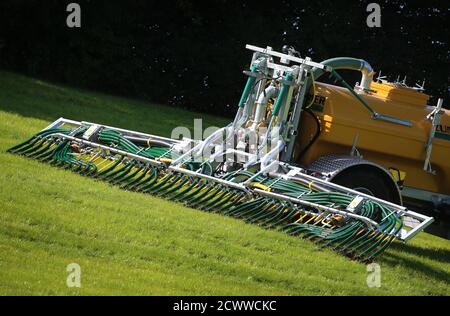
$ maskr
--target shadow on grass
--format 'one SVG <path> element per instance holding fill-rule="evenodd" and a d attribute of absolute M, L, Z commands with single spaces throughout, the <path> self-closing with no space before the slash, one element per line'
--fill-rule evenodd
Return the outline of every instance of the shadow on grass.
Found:
<path fill-rule="evenodd" d="M 427 259 L 440 262 L 446 264 L 450 264 L 450 251 L 445 249 L 436 249 L 424 248 L 413 245 L 401 243 L 393 243 L 390 247 L 388 251 L 383 254 L 381 260 L 393 265 L 401 265 L 414 270 L 421 274 L 425 275 L 438 281 L 445 281 L 450 282 L 450 274 L 442 269 L 438 269 L 427 264 L 425 261 Z M 401 253 L 407 254 L 416 256 L 414 258 L 424 258 L 424 262 L 418 260 L 406 255 L 401 255 Z"/>
<path fill-rule="evenodd" d="M 437 281 L 443 282 L 450 282 L 450 273 L 440 269 L 431 266 L 419 261 L 406 257 L 391 253 L 384 253 L 382 261 L 390 264 L 390 265 L 394 266 L 399 264 L 409 269 L 426 276 Z"/>
<path fill-rule="evenodd" d="M 390 247 L 390 249 L 399 251 L 411 254 L 428 258 L 444 263 L 450 263 L 450 250 L 444 249 L 433 249 L 420 247 L 413 245 L 405 243 L 401 243 L 393 243 Z"/>

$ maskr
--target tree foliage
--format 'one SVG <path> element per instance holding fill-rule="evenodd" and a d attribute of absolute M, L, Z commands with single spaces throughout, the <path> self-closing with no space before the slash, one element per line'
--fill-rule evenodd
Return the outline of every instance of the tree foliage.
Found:
<path fill-rule="evenodd" d="M 225 114 L 233 114 L 246 77 L 241 73 L 248 65 L 252 54 L 244 48 L 247 43 L 279 49 L 285 44 L 293 45 L 303 56 L 308 56 L 317 61 L 339 56 L 351 56 L 366 59 L 378 71 L 392 80 L 406 75 L 409 86 L 425 80 L 426 92 L 434 96 L 444 96 L 447 106 L 450 94 L 449 79 L 448 15 L 449 11 L 448 1 L 379 1 L 382 15 L 380 28 L 369 28 L 366 24 L 368 1 L 252 1 L 215 0 L 206 2 L 181 0 L 176 1 L 132 0 L 128 1 L 78 0 L 82 11 L 82 28 L 67 28 L 66 23 L 66 5 L 72 1 L 50 0 L 3 0 L 0 4 L 0 67 L 76 86 L 129 96 L 196 110 Z"/>

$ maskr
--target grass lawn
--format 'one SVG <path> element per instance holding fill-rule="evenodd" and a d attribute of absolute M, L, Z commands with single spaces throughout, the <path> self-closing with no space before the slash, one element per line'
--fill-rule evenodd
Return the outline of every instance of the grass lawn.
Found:
<path fill-rule="evenodd" d="M 122 191 L 116 187 L 30 160 L 5 153 L 6 149 L 26 139 L 59 117 L 90 121 L 168 136 L 175 125 L 192 126 L 194 118 L 203 117 L 208 125 L 223 126 L 228 120 L 144 102 L 73 89 L 5 72 L 0 72 L 0 253 L 0 295 L 255 295 L 450 295 L 450 242 L 423 232 L 407 244 L 395 243 L 377 262 L 381 267 L 381 288 L 369 288 L 366 283 L 367 276 L 366 265 L 352 261 L 327 249 L 319 249 L 315 244 L 274 231 L 270 231 L 230 218 L 191 209 L 147 195 Z M 81 267 L 81 288 L 68 288 L 66 266 L 71 263 L 78 263 Z"/>

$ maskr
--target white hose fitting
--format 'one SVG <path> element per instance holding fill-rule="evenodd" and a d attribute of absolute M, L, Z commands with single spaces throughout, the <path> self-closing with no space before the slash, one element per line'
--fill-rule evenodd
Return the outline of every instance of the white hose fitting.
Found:
<path fill-rule="evenodd" d="M 271 85 L 268 87 L 260 94 L 256 103 L 257 105 L 256 109 L 255 114 L 254 122 L 251 128 L 252 130 L 256 130 L 256 129 L 258 125 L 263 119 L 266 112 L 267 105 L 270 99 L 277 96 L 278 92 L 278 88 L 277 88 L 273 85 Z"/>

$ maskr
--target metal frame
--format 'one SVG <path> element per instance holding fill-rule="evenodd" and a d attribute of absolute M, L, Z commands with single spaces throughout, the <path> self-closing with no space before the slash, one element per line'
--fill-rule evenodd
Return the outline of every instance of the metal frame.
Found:
<path fill-rule="evenodd" d="M 154 166 L 160 166 L 164 165 L 163 163 L 153 159 L 151 159 L 130 153 L 111 147 L 103 145 L 89 141 L 79 138 L 63 134 L 58 133 L 54 134 L 53 134 L 49 137 L 57 137 L 77 142 L 78 143 L 83 145 L 87 145 L 95 148 L 99 148 L 117 154 L 140 161 L 148 163 Z"/>
<path fill-rule="evenodd" d="M 323 186 L 339 192 L 362 196 L 365 198 L 376 202 L 387 207 L 394 209 L 398 215 L 407 218 L 411 218 L 419 222 L 419 224 L 415 226 L 409 226 L 410 230 L 402 229 L 398 237 L 400 239 L 404 241 L 410 240 L 414 236 L 428 227 L 434 221 L 433 217 L 428 216 L 409 210 L 405 207 L 378 198 L 337 184 L 306 174 L 304 169 L 285 164 L 283 165 L 292 171 L 287 174 L 281 176 L 286 179 L 295 179 L 295 175 Z"/>
<path fill-rule="evenodd" d="M 180 144 L 182 141 L 156 135 L 143 133 L 120 128 L 118 128 L 106 125 L 94 123 L 83 121 L 78 121 L 65 118 L 61 117 L 55 121 L 42 130 L 49 130 L 47 129 L 57 128 L 64 125 L 64 124 L 68 124 L 78 126 L 86 125 L 88 126 L 97 125 L 106 128 L 111 129 L 128 134 L 132 135 L 141 136 L 148 138 L 170 142 L 176 144 Z"/>
<path fill-rule="evenodd" d="M 62 134 L 52 135 L 60 138 L 65 139 L 144 162 L 160 168 L 166 172 L 175 172 L 202 179 L 208 182 L 219 183 L 250 195 L 255 194 L 278 199 L 290 204 L 310 207 L 321 216 L 333 214 L 337 214 L 350 218 L 360 220 L 370 227 L 375 227 L 379 224 L 371 219 L 354 213 L 348 210 L 343 210 L 310 202 L 283 194 L 271 192 L 254 187 L 251 182 L 257 175 L 264 174 L 274 178 L 279 178 L 296 180 L 313 185 L 320 190 L 332 190 L 373 201 L 390 208 L 397 216 L 410 217 L 419 223 L 409 231 L 404 230 L 396 237 L 406 241 L 422 230 L 432 222 L 433 218 L 407 210 L 406 208 L 347 188 L 307 174 L 304 170 L 279 161 L 277 156 L 281 153 L 284 161 L 290 161 L 301 112 L 307 90 L 310 84 L 309 71 L 313 68 L 318 68 L 331 72 L 332 68 L 323 64 L 313 62 L 308 58 L 304 59 L 274 51 L 270 48 L 263 49 L 252 45 L 245 46 L 254 52 L 252 62 L 251 72 L 246 73 L 251 77 L 262 79 L 245 90 L 242 99 L 246 98 L 237 113 L 233 123 L 217 131 L 203 141 L 195 141 L 188 139 L 181 141 L 159 136 L 88 122 L 82 122 L 61 118 L 49 125 L 46 129 L 59 127 L 65 124 L 88 127 L 93 126 L 115 130 L 129 136 L 136 136 L 163 141 L 169 144 L 174 148 L 182 148 L 183 143 L 187 141 L 193 146 L 174 161 L 168 162 L 159 161 L 159 158 L 151 159 L 127 152 L 86 139 Z M 183 168 L 183 162 L 202 155 L 205 149 L 222 144 L 232 137 L 237 135 L 239 129 L 247 126 L 251 121 L 256 110 L 255 101 L 265 92 L 264 87 L 267 80 L 272 80 L 278 83 L 279 88 L 273 111 L 265 121 L 269 126 L 265 135 L 257 134 L 266 142 L 271 135 L 274 128 L 280 129 L 281 137 L 274 146 L 273 139 L 269 152 L 263 154 L 262 147 L 258 147 L 256 154 L 251 154 L 237 148 L 227 148 L 221 152 L 208 155 L 205 161 L 212 160 L 217 156 L 230 152 L 244 155 L 250 160 L 246 164 L 237 166 L 243 170 L 251 166 L 259 165 L 255 175 L 249 179 L 239 183 L 219 178 Z M 291 66 L 283 65 L 273 62 L 272 57 L 276 57 L 296 63 Z M 377 114 L 377 118 L 405 125 L 401 120 Z M 289 121 L 287 115 L 292 106 L 292 115 Z M 225 141 L 221 138 L 225 134 Z M 284 169 L 287 173 L 280 172 Z"/>
<path fill-rule="evenodd" d="M 69 140 L 95 148 L 97 148 L 140 161 L 151 164 L 152 166 L 165 168 L 169 172 L 176 172 L 203 179 L 208 182 L 219 183 L 231 188 L 241 191 L 249 195 L 256 193 L 260 195 L 285 201 L 290 204 L 308 206 L 320 212 L 319 216 L 323 216 L 323 214 L 338 214 L 350 218 L 360 220 L 370 227 L 375 227 L 379 224 L 371 219 L 354 213 L 348 210 L 342 210 L 302 200 L 300 197 L 296 198 L 252 187 L 250 181 L 246 181 L 238 183 L 214 177 L 180 167 L 178 163 L 169 164 L 158 161 L 158 158 L 152 159 L 129 153 L 119 149 L 97 143 L 78 137 L 57 133 L 50 136 Z M 409 230 L 402 230 L 397 237 L 404 241 L 409 240 L 433 222 L 433 218 L 408 210 L 404 207 L 327 181 L 310 175 L 306 174 L 304 169 L 292 166 L 286 163 L 281 163 L 272 159 L 266 170 L 261 170 L 257 174 L 265 173 L 274 178 L 279 178 L 301 181 L 309 184 L 324 190 L 330 190 L 361 197 L 365 199 L 373 201 L 390 208 L 399 216 L 415 220 L 417 224 Z M 151 138 L 158 138 L 171 141 L 170 139 L 148 134 L 102 125 L 85 122 L 80 122 L 63 118 L 60 118 L 44 129 L 56 128 L 66 124 L 78 126 L 91 126 L 96 125 L 100 127 L 108 128 L 130 134 L 143 136 Z M 290 171 L 286 173 L 272 172 L 267 172 L 275 165 L 279 166 Z M 200 142 L 187 153 L 194 151 L 205 142 Z M 179 141 L 172 140 L 174 144 L 179 143 Z"/>
<path fill-rule="evenodd" d="M 273 193 L 258 189 L 253 189 L 250 184 L 246 181 L 239 183 L 225 180 L 180 167 L 175 164 L 170 164 L 167 168 L 168 171 L 181 173 L 198 178 L 204 179 L 205 181 L 222 184 L 228 187 L 242 191 L 250 195 L 255 192 L 268 197 L 277 198 L 292 203 L 311 207 L 322 212 L 342 215 L 351 218 L 361 220 L 369 226 L 377 226 L 378 223 L 369 218 L 334 208 L 325 206 L 315 203 L 309 202 L 294 198 L 281 194 Z M 100 144 L 77 137 L 57 133 L 49 136 L 70 140 L 80 144 L 104 150 L 136 160 L 150 164 L 157 167 L 167 166 L 168 165 L 157 160 L 144 157 L 126 152 L 122 150 Z M 68 119 L 60 118 L 43 130 L 51 128 L 56 128 L 65 124 L 69 124 L 77 126 L 91 126 L 96 125 L 100 127 L 106 127 L 114 130 L 131 133 L 153 138 L 154 135 L 130 131 L 113 127 L 85 122 L 80 122 Z M 346 190 L 342 186 L 341 190 Z"/>
<path fill-rule="evenodd" d="M 328 70 L 329 67 L 326 66 L 320 63 L 309 61 L 311 60 L 299 58 L 294 56 L 274 51 L 268 48 L 263 48 L 252 45 L 247 44 L 246 49 L 252 50 L 252 51 L 261 53 L 265 55 L 268 55 L 281 58 L 300 64 L 302 64 L 321 69 Z M 278 67 L 281 65 L 277 65 Z"/>
<path fill-rule="evenodd" d="M 281 59 L 291 61 L 298 64 L 316 68 L 321 69 L 327 72 L 333 72 L 333 68 L 329 66 L 325 65 L 321 63 L 313 62 L 307 57 L 304 59 L 290 55 L 273 51 L 270 47 L 264 48 L 246 44 L 246 48 L 255 52 L 260 53 L 264 55 L 270 56 L 277 57 Z M 402 125 L 407 127 L 411 127 L 413 125 L 410 121 L 395 117 L 390 116 L 375 112 L 371 107 L 367 105 L 365 101 L 361 99 L 353 89 L 339 76 L 339 77 L 344 83 L 347 88 L 366 108 L 367 106 L 372 115 L 372 119 Z M 284 65 L 280 65 L 269 61 L 266 65 L 270 68 L 281 71 L 286 71 L 290 69 L 290 67 Z M 372 69 L 372 67 L 366 62 L 368 66 Z M 363 89 L 364 92 L 368 89 Z"/>
<path fill-rule="evenodd" d="M 402 195 L 407 198 L 410 198 L 419 200 L 429 202 L 435 205 L 442 203 L 445 203 L 450 205 L 450 195 L 447 195 L 429 191 L 419 189 L 405 186 L 402 190 Z"/>

